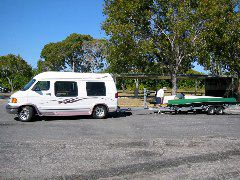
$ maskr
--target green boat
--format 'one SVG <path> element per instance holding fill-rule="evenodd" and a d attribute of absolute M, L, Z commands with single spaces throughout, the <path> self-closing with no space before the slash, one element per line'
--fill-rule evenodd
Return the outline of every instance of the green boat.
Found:
<path fill-rule="evenodd" d="M 198 113 L 207 113 L 208 115 L 212 115 L 216 114 L 218 115 L 222 115 L 226 112 L 223 111 L 228 108 L 232 105 L 234 105 L 238 104 L 237 100 L 234 98 L 226 98 L 207 96 L 203 96 L 199 98 L 195 96 L 190 96 L 189 98 L 183 99 L 166 100 L 168 105 L 164 107 L 161 107 L 158 111 L 158 113 L 166 113 L 168 112 L 172 114 L 185 113 L 186 113 L 190 112 L 195 114 Z"/>
<path fill-rule="evenodd" d="M 195 99 L 183 99 L 169 100 L 168 103 L 169 106 L 181 105 L 198 104 L 233 104 L 237 103 L 236 99 L 234 98 L 197 98 Z"/>

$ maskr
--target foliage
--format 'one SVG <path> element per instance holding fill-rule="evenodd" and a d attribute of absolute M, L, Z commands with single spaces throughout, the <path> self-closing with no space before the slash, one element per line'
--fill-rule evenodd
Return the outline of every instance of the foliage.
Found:
<path fill-rule="evenodd" d="M 41 52 L 41 58 L 38 62 L 38 68 L 37 72 L 47 71 L 51 70 L 56 71 L 68 71 L 70 70 L 80 72 L 93 72 L 101 70 L 104 66 L 104 40 L 98 39 L 94 39 L 89 35 L 84 35 L 73 33 L 61 42 L 54 43 L 50 43 L 44 46 Z"/>
<path fill-rule="evenodd" d="M 185 1 L 169 0 L 152 0 L 148 1 L 140 0 L 127 1 L 111 0 L 105 0 L 104 14 L 108 17 L 107 18 L 103 25 L 103 28 L 110 37 L 108 47 L 109 54 L 107 57 L 111 70 L 116 73 L 126 72 L 159 73 L 167 73 L 172 76 L 173 92 L 175 95 L 177 89 L 176 82 L 176 74 L 190 68 L 194 53 L 193 49 L 198 31 L 195 25 L 194 18 L 195 18 L 194 9 L 190 0 Z"/>
<path fill-rule="evenodd" d="M 56 71 L 60 71 L 66 68 L 65 64 L 65 60 L 63 52 L 62 54 L 63 44 L 60 42 L 56 43 L 50 43 L 44 46 L 44 47 L 41 52 L 41 58 L 45 59 L 45 61 L 42 60 L 38 61 L 38 68 L 42 68 L 42 70 L 46 71 L 46 70 L 50 71 L 48 70 Z"/>
<path fill-rule="evenodd" d="M 150 55 L 147 51 L 151 51 L 151 47 L 149 43 L 149 37 L 147 36 L 150 32 L 149 26 L 150 26 L 149 20 L 151 16 L 150 8 L 151 2 L 143 1 L 139 0 L 127 1 L 120 1 L 106 0 L 105 5 L 104 14 L 107 15 L 107 18 L 103 25 L 103 29 L 105 30 L 106 34 L 110 36 L 109 42 L 107 47 L 108 51 L 107 59 L 110 67 L 109 70 L 110 72 L 119 73 L 141 72 L 141 73 L 149 71 L 149 65 Z"/>
<path fill-rule="evenodd" d="M 239 0 L 211 0 L 207 1 L 203 0 L 198 1 L 194 0 L 187 0 L 183 1 L 173 0 L 134 0 L 130 1 L 118 0 L 105 0 L 104 13 L 107 17 L 102 27 L 109 36 L 108 51 L 109 53 L 107 57 L 112 72 L 119 73 L 126 72 L 170 74 L 172 78 L 173 93 L 176 93 L 177 85 L 176 74 L 184 72 L 191 67 L 191 63 L 196 60 L 214 75 L 219 75 L 224 71 L 229 71 L 239 76 L 240 68 L 239 56 L 240 48 L 239 38 L 240 34 L 239 28 L 240 24 L 239 12 L 236 7 L 240 4 Z"/>
<path fill-rule="evenodd" d="M 226 68 L 234 75 L 238 76 L 239 80 L 240 78 L 240 15 L 239 13 L 235 13 L 237 14 L 234 14 L 234 17 L 231 22 L 232 25 L 229 25 L 227 33 L 224 35 L 227 37 L 225 41 L 224 40 L 222 59 L 223 63 Z"/>
<path fill-rule="evenodd" d="M 229 71 L 229 70 L 240 75 L 240 65 L 239 60 L 240 56 L 240 39 L 240 33 L 239 29 L 240 25 L 240 17 L 238 12 L 236 12 L 236 6 L 240 3 L 239 0 L 217 0 L 219 1 L 211 0 L 207 1 L 197 1 L 198 10 L 197 14 L 199 19 L 201 32 L 198 41 L 197 45 L 199 54 L 198 55 L 198 60 L 206 69 L 210 71 L 212 75 L 222 75 L 226 70 Z"/>
<path fill-rule="evenodd" d="M 1 71 L 0 72 L 1 78 L 0 78 L 4 85 L 8 85 L 6 86 L 12 89 L 11 90 L 13 93 L 14 89 L 19 89 L 25 85 L 31 78 L 33 74 L 32 73 L 32 67 L 29 65 L 27 63 L 19 54 L 18 56 L 11 54 L 9 54 L 5 56 L 0 56 L 0 67 Z"/>
<path fill-rule="evenodd" d="M 154 91 L 163 87 L 171 87 L 171 83 L 170 80 L 166 80 L 150 79 L 140 79 L 139 82 L 139 90 L 143 90 L 145 88 L 149 90 L 150 90 Z M 118 79 L 117 82 L 117 89 L 119 90 L 123 90 L 123 87 L 122 87 L 124 84 L 124 90 L 130 91 L 134 91 L 135 89 L 135 83 L 134 79 Z"/>
<path fill-rule="evenodd" d="M 149 90 L 154 91 L 163 87 L 173 88 L 170 80 L 151 79 L 140 79 L 139 82 L 139 90 L 143 90 L 145 88 Z M 196 86 L 196 80 L 197 82 L 197 87 L 198 89 L 202 89 L 204 86 L 204 80 L 194 79 L 189 78 L 187 79 L 181 79 L 177 82 L 178 84 L 179 89 L 188 90 L 194 90 Z M 131 91 L 135 90 L 135 83 L 134 79 L 129 79 L 125 78 L 125 79 L 120 78 L 118 79 L 117 80 L 117 89 L 120 90 L 124 90 Z M 191 69 L 187 71 L 183 74 L 190 75 L 203 75 L 203 73 Z"/>
<path fill-rule="evenodd" d="M 106 40 L 102 39 L 92 39 L 94 40 L 88 41 L 83 42 L 83 47 L 84 55 L 83 55 L 87 65 L 87 71 L 93 72 L 97 72 L 106 68 L 107 66 L 105 59 L 106 52 L 105 50 L 106 44 Z"/>
<path fill-rule="evenodd" d="M 180 79 L 178 82 L 178 88 L 181 89 L 195 89 L 197 85 L 198 90 L 200 88 L 201 90 L 204 86 L 204 79 L 194 79 L 188 78 L 190 79 Z M 196 71 L 192 69 L 190 69 L 184 74 L 189 75 L 203 75 L 203 73 Z"/>

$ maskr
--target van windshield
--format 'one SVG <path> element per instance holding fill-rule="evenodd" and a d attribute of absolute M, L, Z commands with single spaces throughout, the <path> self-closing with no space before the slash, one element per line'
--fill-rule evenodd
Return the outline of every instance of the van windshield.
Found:
<path fill-rule="evenodd" d="M 36 80 L 34 79 L 30 80 L 21 90 L 21 91 L 25 91 L 29 89 L 34 83 Z"/>

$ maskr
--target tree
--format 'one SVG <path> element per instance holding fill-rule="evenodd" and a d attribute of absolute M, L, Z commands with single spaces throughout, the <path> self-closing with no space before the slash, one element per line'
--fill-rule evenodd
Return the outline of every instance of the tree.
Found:
<path fill-rule="evenodd" d="M 240 16 L 239 11 L 237 12 L 234 10 L 236 6 L 236 4 L 240 5 L 240 1 L 236 1 L 231 3 L 227 15 L 227 19 L 225 16 L 224 20 L 228 22 L 226 22 L 225 30 L 223 36 L 224 37 L 221 44 L 221 53 L 219 53 L 219 59 L 221 58 L 222 63 L 224 66 L 224 68 L 231 72 L 232 75 L 236 75 L 240 80 Z"/>
<path fill-rule="evenodd" d="M 94 39 L 89 35 L 84 35 L 73 33 L 61 42 L 54 43 L 50 43 L 44 46 L 41 52 L 41 59 L 38 63 L 39 66 L 38 69 L 46 70 L 61 71 L 67 71 L 71 69 L 72 71 L 83 72 L 95 71 L 103 67 L 102 62 L 103 64 L 103 58 L 100 58 L 100 56 L 103 57 L 103 55 L 99 55 L 103 52 L 103 40 Z"/>
<path fill-rule="evenodd" d="M 29 65 L 27 63 L 19 54 L 18 56 L 11 54 L 4 56 L 0 56 L 0 66 L 1 72 L 0 70 L 1 79 L 9 84 L 10 88 L 13 93 L 14 89 L 18 89 L 22 87 L 23 85 L 29 81 L 32 76 L 32 67 Z"/>
<path fill-rule="evenodd" d="M 226 45 L 224 46 L 223 47 L 223 53 L 224 51 L 223 58 L 223 62 L 226 68 L 234 75 L 238 76 L 239 80 L 240 78 L 240 15 L 239 13 L 235 15 L 236 17 L 232 22 L 232 26 L 229 27 L 226 36 L 228 37 L 224 44 Z"/>
<path fill-rule="evenodd" d="M 105 0 L 104 14 L 108 17 L 103 24 L 103 28 L 109 37 L 108 50 L 109 54 L 107 57 L 111 70 L 117 73 L 124 72 L 164 73 L 168 72 L 171 76 L 173 88 L 172 94 L 175 94 L 177 89 L 177 73 L 189 69 L 194 56 L 193 49 L 199 32 L 195 22 L 195 9 L 190 0 L 183 1 L 171 0 L 152 0 L 148 1 L 142 0 L 125 1 L 115 0 Z"/>
<path fill-rule="evenodd" d="M 212 75 L 221 75 L 224 73 L 230 74 L 238 77 L 239 81 L 238 94 L 240 98 L 240 19 L 239 8 L 240 0 L 221 0 L 217 1 L 213 0 L 208 1 L 198 1 L 197 5 L 198 7 L 198 16 L 202 23 L 202 28 L 197 45 L 198 57 L 198 62 L 203 65 L 206 69 L 210 71 Z"/>
<path fill-rule="evenodd" d="M 38 68 L 46 67 L 43 69 L 45 70 L 60 71 L 66 68 L 65 63 L 65 58 L 63 52 L 63 44 L 60 42 L 56 43 L 50 43 L 44 46 L 44 47 L 41 52 L 41 57 L 42 59 L 38 61 Z M 44 59 L 45 61 L 42 60 Z"/>
<path fill-rule="evenodd" d="M 223 59 L 223 63 L 228 71 L 230 71 L 231 74 L 236 76 L 238 77 L 238 81 L 237 94 L 240 99 L 240 16 L 239 12 L 236 12 L 231 14 L 232 16 L 231 23 L 230 23 L 228 28 L 226 29 L 228 30 L 225 36 L 227 37 L 225 41 L 225 46 L 223 46 L 223 51 L 224 53 L 222 59 Z M 238 2 L 238 6 L 240 3 L 240 2 Z"/>
<path fill-rule="evenodd" d="M 194 51 L 195 44 L 199 33 L 199 29 L 197 25 L 196 18 L 196 8 L 191 0 L 182 1 L 174 0 L 156 0 L 153 6 L 153 15 L 152 19 L 153 23 L 153 33 L 154 51 L 157 58 L 157 62 L 162 65 L 166 67 L 171 76 L 172 85 L 173 87 L 172 94 L 176 94 L 177 88 L 177 74 L 185 71 L 190 68 L 195 56 Z"/>
<path fill-rule="evenodd" d="M 94 39 L 89 35 L 80 35 L 75 33 L 68 36 L 64 41 L 63 39 L 62 44 L 63 54 L 65 59 L 65 63 L 72 69 L 72 71 L 82 72 L 86 72 L 87 66 L 88 64 L 83 57 L 84 52 L 83 47 L 83 42 L 86 41 L 90 41 Z"/>
<path fill-rule="evenodd" d="M 239 29 L 240 25 L 239 13 L 234 9 L 239 4 L 239 0 L 221 0 L 217 1 L 213 0 L 207 1 L 199 1 L 196 3 L 198 7 L 197 15 L 201 24 L 201 32 L 197 43 L 198 59 L 199 63 L 203 65 L 206 69 L 210 71 L 212 75 L 221 75 L 226 70 L 237 70 L 239 66 L 239 45 L 238 47 L 239 41 L 240 33 Z"/>
<path fill-rule="evenodd" d="M 96 72 L 101 70 L 107 67 L 107 65 L 105 59 L 106 53 L 105 49 L 106 45 L 106 40 L 102 39 L 94 39 L 90 41 L 84 41 L 82 47 L 84 52 L 83 57 L 83 58 L 85 61 L 85 71 L 89 72 Z"/>
<path fill-rule="evenodd" d="M 106 21 L 103 24 L 102 28 L 105 30 L 106 34 L 110 36 L 109 42 L 107 45 L 107 60 L 109 64 L 109 71 L 116 73 L 129 73 L 127 72 L 142 73 L 147 71 L 150 63 L 150 54 L 147 52 L 152 50 L 149 43 L 150 24 L 149 20 L 151 16 L 150 7 L 152 1 L 142 1 L 138 0 L 128 1 L 106 0 L 105 3 L 104 13 L 107 17 Z"/>

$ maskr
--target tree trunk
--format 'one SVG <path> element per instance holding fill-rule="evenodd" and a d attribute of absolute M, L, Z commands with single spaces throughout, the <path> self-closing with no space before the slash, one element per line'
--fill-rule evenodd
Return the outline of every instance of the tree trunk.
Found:
<path fill-rule="evenodd" d="M 121 87 L 123 92 L 125 92 L 125 84 L 123 83 L 122 82 Z"/>
<path fill-rule="evenodd" d="M 198 87 L 198 80 L 195 80 L 195 95 L 197 95 Z"/>
<path fill-rule="evenodd" d="M 238 80 L 238 84 L 237 87 L 238 85 L 237 92 L 237 97 L 238 95 L 237 99 L 239 103 L 240 101 L 240 77 Z"/>
<path fill-rule="evenodd" d="M 13 83 L 11 79 L 7 77 L 8 82 L 11 87 L 11 92 L 15 91 L 14 90 Z"/>
<path fill-rule="evenodd" d="M 172 89 L 172 95 L 176 95 L 177 91 L 177 74 L 176 73 L 172 73 L 171 75 Z"/>

